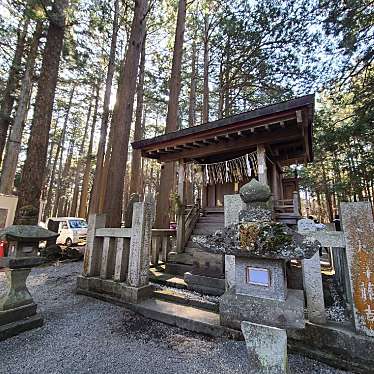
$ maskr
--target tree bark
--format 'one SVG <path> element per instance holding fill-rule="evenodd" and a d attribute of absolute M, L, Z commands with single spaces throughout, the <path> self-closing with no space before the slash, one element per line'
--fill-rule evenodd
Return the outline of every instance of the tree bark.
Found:
<path fill-rule="evenodd" d="M 65 211 L 68 201 L 68 190 L 70 185 L 71 179 L 71 164 L 75 143 L 76 135 L 76 131 L 77 127 L 75 121 L 72 131 L 69 143 L 66 160 L 63 168 L 61 181 L 60 188 L 60 197 L 58 203 L 59 203 L 58 208 L 58 217 L 66 216 L 66 211 Z"/>
<path fill-rule="evenodd" d="M 105 152 L 105 147 L 107 136 L 109 117 L 109 107 L 112 83 L 115 70 L 115 59 L 119 26 L 119 0 L 115 0 L 114 7 L 113 29 L 112 31 L 111 44 L 105 88 L 102 117 L 99 142 L 98 147 L 95 172 L 92 189 L 89 209 L 90 213 L 97 213 L 101 212 L 100 203 L 101 186 L 105 182 L 103 179 L 103 172 Z"/>
<path fill-rule="evenodd" d="M 89 179 L 91 171 L 92 151 L 94 134 L 95 130 L 95 126 L 97 118 L 99 100 L 100 86 L 101 84 L 97 83 L 96 90 L 94 110 L 91 131 L 88 149 L 87 152 L 86 161 L 82 185 L 81 195 L 78 216 L 82 218 L 86 218 L 87 216 L 88 192 L 89 190 Z"/>
<path fill-rule="evenodd" d="M 32 81 L 39 42 L 43 28 L 42 22 L 38 22 L 35 29 L 28 54 L 28 58 L 22 83 L 19 97 L 17 110 L 15 116 L 14 122 L 9 137 L 7 150 L 4 161 L 0 185 L 0 193 L 7 194 L 11 194 L 13 191 L 13 187 L 16 171 L 19 153 L 21 148 L 22 135 L 28 111 L 33 82 Z"/>
<path fill-rule="evenodd" d="M 3 98 L 0 109 L 0 163 L 1 163 L 6 141 L 8 130 L 11 120 L 11 115 L 15 99 L 14 92 L 20 79 L 20 74 L 22 59 L 24 52 L 25 42 L 27 34 L 27 31 L 30 21 L 26 14 L 25 17 L 17 33 L 17 43 L 14 56 L 12 62 L 3 96 Z"/>
<path fill-rule="evenodd" d="M 209 17 L 207 13 L 204 18 L 204 35 L 203 39 L 204 53 L 204 59 L 203 80 L 203 123 L 207 123 L 209 120 Z"/>
<path fill-rule="evenodd" d="M 197 67 L 196 69 L 197 61 L 196 63 L 197 57 L 196 44 L 195 40 L 193 40 L 192 45 L 192 53 L 191 64 L 192 68 L 191 73 L 190 87 L 189 100 L 189 117 L 188 121 L 189 127 L 191 127 L 195 126 L 196 122 L 196 89 L 197 71 Z"/>
<path fill-rule="evenodd" d="M 75 173 L 74 184 L 74 188 L 71 206 L 70 211 L 70 216 L 76 217 L 78 205 L 78 200 L 80 181 L 82 171 L 83 161 L 82 157 L 84 150 L 84 146 L 87 135 L 89 122 L 91 114 L 92 102 L 91 100 L 90 100 L 85 127 L 83 137 L 80 146 L 78 157 L 77 165 Z"/>
<path fill-rule="evenodd" d="M 175 37 L 171 75 L 169 83 L 169 96 L 168 109 L 166 123 L 166 133 L 167 133 L 177 130 L 177 126 L 180 90 L 181 88 L 181 72 L 183 48 L 186 13 L 186 0 L 179 0 L 176 30 Z M 160 228 L 169 228 L 169 223 L 170 199 L 170 194 L 173 188 L 174 176 L 175 172 L 174 163 L 167 163 L 162 167 L 161 171 L 159 191 L 157 201 L 157 205 L 155 227 Z"/>
<path fill-rule="evenodd" d="M 16 216 L 16 222 L 22 222 L 20 215 L 20 211 L 24 206 L 29 206 L 34 213 L 27 222 L 37 224 L 38 217 L 34 212 L 39 212 L 40 198 L 44 176 L 48 146 L 49 133 L 58 74 L 61 53 L 63 44 L 65 25 L 65 17 L 64 12 L 68 4 L 68 0 L 57 0 L 53 3 L 52 7 L 46 43 L 44 51 L 40 76 L 38 82 L 38 89 L 35 102 L 34 116 L 31 130 L 26 159 L 22 173 Z"/>
<path fill-rule="evenodd" d="M 139 73 L 137 92 L 136 106 L 134 130 L 134 142 L 142 139 L 144 130 L 142 120 L 144 96 L 144 84 L 145 62 L 145 37 L 142 44 Z M 140 194 L 141 192 L 141 151 L 139 150 L 133 150 L 132 155 L 131 170 L 131 174 L 129 194 L 130 195 L 134 193 Z"/>
<path fill-rule="evenodd" d="M 59 160 L 58 177 L 56 189 L 55 203 L 53 209 L 53 216 L 57 216 L 60 204 L 61 193 L 62 191 L 61 185 L 63 184 L 62 176 L 63 172 L 62 164 L 64 148 L 65 139 L 67 126 L 73 99 L 76 85 L 74 84 L 70 93 L 68 104 L 65 115 L 63 127 L 63 131 L 60 144 L 58 151 L 59 155 Z M 52 183 L 51 186 L 52 188 Z M 48 205 L 48 200 L 47 203 Z"/>
<path fill-rule="evenodd" d="M 108 182 L 105 197 L 104 208 L 104 212 L 108 214 L 108 220 L 107 224 L 111 227 L 120 227 L 122 219 L 122 204 L 117 200 L 123 196 L 124 186 L 124 180 L 128 155 L 128 145 L 131 126 L 134 98 L 136 88 L 137 74 L 142 42 L 144 38 L 146 26 L 147 0 L 137 0 L 135 4 L 134 14 L 130 33 L 129 44 L 124 62 L 122 66 L 119 84 L 117 94 L 117 99 L 112 118 L 113 138 L 113 143 L 108 172 Z"/>

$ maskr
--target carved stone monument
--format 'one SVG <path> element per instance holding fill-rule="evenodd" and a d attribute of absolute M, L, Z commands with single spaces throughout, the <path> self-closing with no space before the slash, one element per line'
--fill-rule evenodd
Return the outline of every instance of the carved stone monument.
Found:
<path fill-rule="evenodd" d="M 374 337 L 374 226 L 372 209 L 369 202 L 358 202 L 354 203 L 341 203 L 341 209 L 342 219 L 345 236 L 346 246 L 346 251 L 353 304 L 353 309 L 354 321 L 357 331 L 370 337 Z"/>
<path fill-rule="evenodd" d="M 38 246 L 39 242 L 54 238 L 58 236 L 58 234 L 37 226 L 21 225 L 14 225 L 0 231 L 0 238 L 4 239 L 8 241 L 8 249 L 5 257 L 0 257 L 0 267 L 5 267 L 9 286 L 8 292 L 0 298 L 0 340 L 2 340 L 27 330 L 39 327 L 43 324 L 43 319 L 37 312 L 37 306 L 26 286 L 26 280 L 30 272 L 31 268 L 40 265 L 46 261 L 42 258 L 37 256 Z"/>
<path fill-rule="evenodd" d="M 239 223 L 235 223 L 228 226 L 222 231 L 200 238 L 198 243 L 202 249 L 212 253 L 235 256 L 234 267 L 234 280 L 232 287 L 228 288 L 220 301 L 220 321 L 222 325 L 236 329 L 241 327 L 247 343 L 251 364 L 251 372 L 261 374 L 270 373 L 287 373 L 287 354 L 276 355 L 280 359 L 276 361 L 270 359 L 271 353 L 267 356 L 270 360 L 264 359 L 262 352 L 272 346 L 277 347 L 277 351 L 287 352 L 285 331 L 278 329 L 298 329 L 305 327 L 304 314 L 304 296 L 302 290 L 287 289 L 286 263 L 294 259 L 300 260 L 312 258 L 320 247 L 318 241 L 312 241 L 283 224 L 271 220 L 271 212 L 269 208 L 270 188 L 254 179 L 240 189 L 240 196 L 247 207 L 239 212 Z M 257 343 L 252 340 L 255 333 Z"/>

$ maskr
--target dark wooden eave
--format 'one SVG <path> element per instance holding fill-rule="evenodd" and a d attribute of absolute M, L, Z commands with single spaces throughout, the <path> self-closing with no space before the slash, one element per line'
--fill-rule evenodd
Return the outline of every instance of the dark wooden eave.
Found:
<path fill-rule="evenodd" d="M 314 109 L 314 95 L 307 95 L 291 100 L 282 102 L 200 125 L 165 134 L 151 139 L 146 139 L 132 143 L 133 149 L 141 149 L 143 157 L 152 158 L 165 162 L 179 160 L 204 160 L 222 157 L 228 153 L 232 155 L 242 153 L 256 147 L 257 143 L 267 145 L 274 158 L 281 163 L 285 164 L 300 161 L 305 162 L 312 161 L 313 157 L 312 148 L 312 128 Z"/>

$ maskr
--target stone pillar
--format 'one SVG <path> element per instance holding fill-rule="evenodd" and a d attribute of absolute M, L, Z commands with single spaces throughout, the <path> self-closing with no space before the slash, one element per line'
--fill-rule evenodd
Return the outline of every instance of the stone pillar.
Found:
<path fill-rule="evenodd" d="M 249 359 L 249 374 L 288 374 L 288 368 L 287 341 L 287 335 L 285 330 L 244 321 L 241 324 L 242 331 L 245 338 Z"/>
<path fill-rule="evenodd" d="M 89 216 L 88 222 L 88 226 L 86 244 L 86 248 L 84 257 L 83 270 L 83 276 L 95 276 L 100 274 L 100 266 L 102 254 L 102 246 L 101 244 L 102 238 L 97 238 L 95 235 L 97 228 L 104 228 L 106 223 L 106 214 L 99 215 L 93 214 Z"/>
<path fill-rule="evenodd" d="M 372 209 L 369 202 L 358 202 L 354 203 L 341 203 L 341 216 L 346 246 L 346 254 L 348 266 L 348 274 L 352 299 L 352 305 L 354 320 L 354 324 L 357 331 L 368 336 L 374 337 L 374 239 L 374 226 Z"/>
<path fill-rule="evenodd" d="M 257 153 L 258 173 L 258 179 L 260 183 L 268 185 L 267 171 L 266 158 L 266 154 L 265 145 L 261 144 L 257 146 Z"/>
<path fill-rule="evenodd" d="M 323 292 L 322 276 L 321 273 L 319 251 L 311 258 L 302 260 L 303 284 L 307 302 L 308 318 L 310 322 L 321 324 L 326 324 L 326 316 Z M 317 231 L 314 221 L 309 219 L 302 219 L 298 221 L 298 232 L 301 234 L 305 234 Z"/>
<path fill-rule="evenodd" d="M 184 249 L 185 235 L 185 181 L 185 166 L 182 160 L 179 164 L 178 181 L 178 192 L 179 200 L 181 204 L 177 212 L 177 253 L 183 253 Z"/>
<path fill-rule="evenodd" d="M 147 195 L 145 201 L 142 203 L 135 203 L 134 206 L 132 224 L 132 232 L 130 244 L 129 264 L 127 282 L 127 288 L 124 292 L 123 298 L 127 301 L 136 303 L 146 296 L 150 294 L 149 275 L 150 252 L 154 211 L 154 199 L 151 195 Z"/>
<path fill-rule="evenodd" d="M 239 222 L 239 212 L 246 208 L 246 204 L 242 200 L 239 194 L 233 195 L 224 195 L 224 213 L 225 227 Z M 231 255 L 225 255 L 225 272 L 226 290 L 233 287 L 235 284 L 235 256 Z"/>

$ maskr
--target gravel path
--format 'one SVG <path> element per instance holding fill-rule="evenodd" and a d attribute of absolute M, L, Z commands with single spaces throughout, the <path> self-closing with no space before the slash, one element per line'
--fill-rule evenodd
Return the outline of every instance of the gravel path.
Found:
<path fill-rule="evenodd" d="M 244 343 L 207 337 L 172 327 L 138 316 L 124 308 L 83 296 L 74 294 L 76 275 L 80 273 L 82 263 L 67 263 L 56 266 L 34 269 L 28 280 L 29 288 L 43 313 L 45 320 L 44 327 L 17 336 L 0 343 L 0 373 L 14 374 L 64 373 L 68 374 L 81 373 L 178 374 L 196 374 L 247 373 L 248 362 Z M 297 355 L 289 355 L 291 374 L 314 373 L 339 374 L 346 373 Z M 5 289 L 4 274 L 0 272 L 0 293 Z"/>

